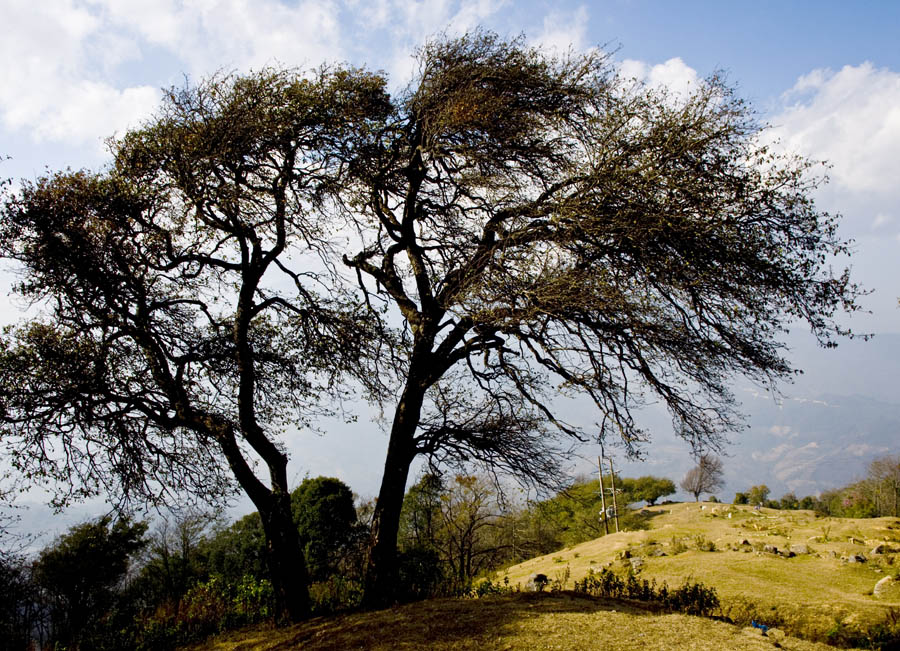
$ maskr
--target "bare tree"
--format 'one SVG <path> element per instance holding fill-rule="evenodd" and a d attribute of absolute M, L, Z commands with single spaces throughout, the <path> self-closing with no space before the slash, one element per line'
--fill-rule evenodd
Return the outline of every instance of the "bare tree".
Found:
<path fill-rule="evenodd" d="M 887 455 L 875 459 L 870 463 L 866 482 L 870 488 L 877 512 L 882 516 L 900 517 L 900 455 Z"/>
<path fill-rule="evenodd" d="M 680 483 L 681 489 L 695 496 L 695 501 L 699 501 L 700 494 L 714 492 L 723 486 L 723 464 L 720 458 L 709 454 L 703 454 L 695 467 L 688 471 Z"/>

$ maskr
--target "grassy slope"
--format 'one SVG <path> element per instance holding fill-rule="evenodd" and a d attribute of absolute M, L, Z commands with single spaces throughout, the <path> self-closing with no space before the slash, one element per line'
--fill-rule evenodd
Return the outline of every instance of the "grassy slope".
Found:
<path fill-rule="evenodd" d="M 868 551 L 879 541 L 900 549 L 900 521 L 892 518 L 861 520 L 818 518 L 811 512 L 762 510 L 724 505 L 676 504 L 650 508 L 649 530 L 614 534 L 514 566 L 499 574 L 523 586 L 531 575 L 540 571 L 552 579 L 562 575 L 568 565 L 572 581 L 607 564 L 620 569 L 626 561 L 616 560 L 624 549 L 645 560 L 640 575 L 678 585 L 689 577 L 715 587 L 723 602 L 723 610 L 736 619 L 747 615 L 815 635 L 822 635 L 839 621 L 850 627 L 882 620 L 888 608 L 900 608 L 900 593 L 879 600 L 870 593 L 877 579 L 900 570 L 900 555 L 872 556 Z M 283 630 L 259 629 L 223 635 L 195 648 L 203 649 L 259 651 L 281 649 L 566 649 L 589 648 L 636 649 L 770 649 L 777 640 L 783 649 L 825 649 L 829 647 L 791 638 L 759 636 L 757 632 L 715 621 L 676 614 L 658 614 L 619 602 L 590 599 L 570 594 L 522 593 L 477 600 L 433 600 L 383 611 L 321 618 Z M 788 559 L 766 553 L 731 551 L 745 540 L 758 546 L 771 544 L 783 549 L 801 542 L 813 553 Z M 839 556 L 862 552 L 871 560 L 863 565 L 842 563 Z M 697 551 L 697 536 L 714 543 L 718 551 Z M 690 549 L 676 554 L 679 540 Z M 663 550 L 667 556 L 651 556 L 652 550 Z"/>
<path fill-rule="evenodd" d="M 728 650 L 772 650 L 777 640 L 781 648 L 808 651 L 826 650 L 832 647 L 784 637 L 761 637 L 758 633 L 720 622 L 677 614 L 655 614 L 626 604 L 588 598 L 570 593 L 519 593 L 482 599 L 446 599 L 432 600 L 382 611 L 316 619 L 287 629 L 244 631 L 221 636 L 194 648 L 241 651 L 269 651 L 293 649 L 362 649 L 380 651 L 431 649 L 451 651 L 474 650 L 590 649 L 719 651 Z"/>
<path fill-rule="evenodd" d="M 616 560 L 625 549 L 645 561 L 639 576 L 678 585 L 688 578 L 715 587 L 723 603 L 723 611 L 737 620 L 749 612 L 756 618 L 798 624 L 810 634 L 821 634 L 833 627 L 838 620 L 849 627 L 883 621 L 889 609 L 900 607 L 900 590 L 883 599 L 872 596 L 872 588 L 880 578 L 900 572 L 900 555 L 873 555 L 869 552 L 879 541 L 900 549 L 900 520 L 893 518 L 865 519 L 820 518 L 810 511 L 783 511 L 763 509 L 758 513 L 746 506 L 682 503 L 649 508 L 648 530 L 614 534 L 512 567 L 505 572 L 512 584 L 525 584 L 532 573 L 545 573 L 551 580 L 562 575 L 568 565 L 572 580 L 581 578 L 588 570 L 610 565 L 614 569 L 623 567 L 626 561 Z M 806 544 L 811 553 L 786 558 L 761 551 L 735 551 L 746 540 L 757 548 L 769 544 L 783 550 L 797 544 Z M 843 563 L 841 556 L 861 553 L 869 559 L 867 563 Z M 698 551 L 697 536 L 715 544 L 716 552 Z M 677 540 L 690 549 L 679 554 Z M 653 556 L 654 549 L 667 553 L 663 556 Z"/>

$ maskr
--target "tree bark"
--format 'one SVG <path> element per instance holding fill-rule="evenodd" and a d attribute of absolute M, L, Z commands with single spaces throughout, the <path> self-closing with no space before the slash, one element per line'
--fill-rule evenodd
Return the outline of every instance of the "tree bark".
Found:
<path fill-rule="evenodd" d="M 382 607 L 392 604 L 398 596 L 397 587 L 398 572 L 397 541 L 400 517 L 410 466 L 416 452 L 414 435 L 419 423 L 425 391 L 425 385 L 411 378 L 408 382 L 397 408 L 392 426 L 384 472 L 381 486 L 373 515 L 369 554 L 366 571 L 363 602 L 366 607 Z"/>
<path fill-rule="evenodd" d="M 308 574 L 297 528 L 294 524 L 290 504 L 290 496 L 285 491 L 272 492 L 269 509 L 259 509 L 267 542 L 266 558 L 272 583 L 275 600 L 275 616 L 277 624 L 287 624 L 303 620 L 310 615 L 310 602 L 308 588 Z"/>

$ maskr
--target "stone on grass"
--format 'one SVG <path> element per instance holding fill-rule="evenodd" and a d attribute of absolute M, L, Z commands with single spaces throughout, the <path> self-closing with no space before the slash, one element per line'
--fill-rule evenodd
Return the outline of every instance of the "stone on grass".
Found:
<path fill-rule="evenodd" d="M 892 600 L 900 599 L 900 580 L 898 580 L 892 576 L 888 575 L 880 579 L 875 585 L 873 589 L 873 596 L 880 598 L 886 598 Z"/>
<path fill-rule="evenodd" d="M 790 551 L 797 555 L 801 555 L 810 554 L 810 550 L 808 546 L 804 544 L 800 543 L 801 544 L 794 544 L 790 546 Z"/>

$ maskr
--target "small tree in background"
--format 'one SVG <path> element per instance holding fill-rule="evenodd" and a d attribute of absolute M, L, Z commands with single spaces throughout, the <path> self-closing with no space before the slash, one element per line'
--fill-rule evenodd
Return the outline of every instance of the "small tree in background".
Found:
<path fill-rule="evenodd" d="M 633 497 L 639 500 L 645 501 L 647 505 L 653 506 L 659 498 L 676 493 L 676 487 L 673 481 L 669 479 L 650 476 L 643 476 L 634 480 L 634 486 Z"/>
<path fill-rule="evenodd" d="M 693 495 L 698 502 L 701 493 L 712 493 L 723 486 L 723 463 L 718 457 L 708 454 L 703 454 L 700 458 L 698 464 L 686 473 L 679 486 L 685 491 Z"/>
<path fill-rule="evenodd" d="M 784 510 L 795 510 L 799 508 L 800 504 L 798 499 L 795 494 L 791 491 L 783 495 L 779 503 L 779 507 Z"/>
<path fill-rule="evenodd" d="M 292 511 L 300 536 L 310 576 L 313 581 L 322 581 L 335 572 L 352 539 L 357 520 L 352 491 L 345 483 L 338 479 L 327 477 L 305 478 L 300 486 L 291 493 Z"/>
<path fill-rule="evenodd" d="M 85 643 L 113 605 L 116 595 L 128 570 L 132 556 L 147 544 L 144 535 L 148 529 L 145 523 L 135 523 L 123 518 L 114 522 L 108 515 L 97 520 L 74 526 L 53 544 L 42 551 L 34 566 L 34 581 L 41 591 L 49 612 L 51 623 L 51 641 L 65 648 L 94 648 L 98 643 Z"/>
<path fill-rule="evenodd" d="M 768 499 L 770 493 L 770 489 L 766 484 L 752 486 L 748 493 L 748 500 L 750 504 L 755 505 L 760 504 L 765 505 Z"/>

